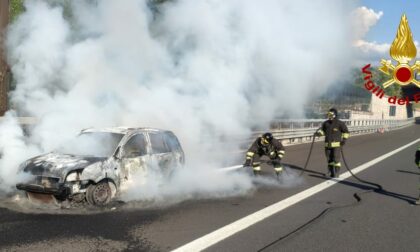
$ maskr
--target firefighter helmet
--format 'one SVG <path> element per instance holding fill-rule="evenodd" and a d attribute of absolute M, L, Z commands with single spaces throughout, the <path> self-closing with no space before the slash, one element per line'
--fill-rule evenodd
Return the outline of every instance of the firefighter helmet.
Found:
<path fill-rule="evenodd" d="M 272 142 L 273 138 L 273 135 L 271 133 L 267 132 L 268 133 L 264 133 L 262 136 L 262 143 L 266 145 Z"/>
<path fill-rule="evenodd" d="M 337 117 L 338 111 L 334 108 L 330 108 L 332 109 L 329 109 L 327 116 L 329 120 L 331 120 Z"/>

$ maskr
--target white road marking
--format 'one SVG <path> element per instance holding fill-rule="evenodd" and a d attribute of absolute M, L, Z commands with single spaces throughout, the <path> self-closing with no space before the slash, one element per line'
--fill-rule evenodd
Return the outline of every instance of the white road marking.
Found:
<path fill-rule="evenodd" d="M 175 252 L 194 251 L 201 251 L 235 234 L 279 212 L 303 200 L 336 184 L 341 181 L 351 177 L 351 173 L 347 172 L 340 175 L 340 178 L 333 179 L 323 182 L 303 191 L 283 200 L 273 204 L 256 212 L 234 222 L 216 230 L 208 234 L 182 246 L 172 251 Z M 356 174 L 374 165 L 399 152 L 420 141 L 420 137 L 418 139 L 388 153 L 374 159 L 353 169 L 352 172 Z"/>

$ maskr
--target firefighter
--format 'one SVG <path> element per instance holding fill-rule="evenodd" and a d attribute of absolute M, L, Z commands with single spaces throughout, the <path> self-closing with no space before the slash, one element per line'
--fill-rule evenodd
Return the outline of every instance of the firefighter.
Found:
<path fill-rule="evenodd" d="M 317 136 L 325 136 L 325 153 L 328 163 L 328 169 L 330 177 L 338 177 L 341 166 L 341 161 L 340 163 L 341 155 L 341 148 L 349 137 L 349 132 L 347 127 L 344 122 L 340 121 L 337 116 L 338 112 L 335 108 L 331 108 L 328 112 L 327 116 L 328 118 L 322 125 L 321 127 L 316 133 Z"/>
<path fill-rule="evenodd" d="M 418 146 L 415 156 L 415 162 L 416 166 L 420 169 L 420 146 Z M 416 205 L 420 205 L 420 195 L 419 193 L 419 197 L 415 203 Z M 420 191 L 420 186 L 419 189 Z"/>
<path fill-rule="evenodd" d="M 251 166 L 252 164 L 254 175 L 259 175 L 261 171 L 261 167 L 260 158 L 265 155 L 269 157 L 273 166 L 277 176 L 283 171 L 283 166 L 282 168 L 281 160 L 285 154 L 285 150 L 280 140 L 274 138 L 271 133 L 264 133 L 262 136 L 257 138 L 247 151 L 246 156 L 246 161 L 243 167 Z"/>

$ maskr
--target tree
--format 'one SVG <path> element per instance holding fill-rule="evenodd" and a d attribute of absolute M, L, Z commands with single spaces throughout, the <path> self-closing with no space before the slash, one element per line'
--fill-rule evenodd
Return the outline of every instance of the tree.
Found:
<path fill-rule="evenodd" d="M 10 21 L 13 22 L 19 15 L 20 14 L 25 10 L 23 4 L 24 0 L 11 0 L 10 3 Z"/>
<path fill-rule="evenodd" d="M 391 76 L 387 75 L 380 71 L 375 67 L 372 67 L 369 69 L 372 73 L 372 80 L 375 84 L 380 86 L 382 88 L 382 84 L 391 78 L 393 78 Z M 392 85 L 385 89 L 384 88 L 385 95 L 390 96 L 396 96 L 400 97 L 402 95 L 401 88 L 399 85 Z M 364 76 L 360 69 L 356 69 L 355 71 L 354 69 L 354 75 L 355 85 L 363 88 L 365 87 L 363 87 L 365 83 Z"/>

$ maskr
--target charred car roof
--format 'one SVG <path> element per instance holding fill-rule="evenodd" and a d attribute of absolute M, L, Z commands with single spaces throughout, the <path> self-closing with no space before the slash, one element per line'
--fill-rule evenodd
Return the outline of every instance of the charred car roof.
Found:
<path fill-rule="evenodd" d="M 153 128 L 143 127 L 109 127 L 107 128 L 89 128 L 82 130 L 82 133 L 97 132 L 105 132 L 121 134 L 129 134 L 139 132 L 170 132 L 170 131 Z"/>

